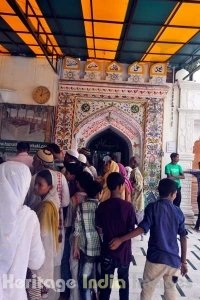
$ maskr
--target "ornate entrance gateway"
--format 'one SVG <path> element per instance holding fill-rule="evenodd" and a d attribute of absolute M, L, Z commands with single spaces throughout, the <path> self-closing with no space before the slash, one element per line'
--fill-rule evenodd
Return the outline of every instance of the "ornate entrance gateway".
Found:
<path fill-rule="evenodd" d="M 151 191 L 155 191 L 160 178 L 161 168 L 162 139 L 163 117 L 163 102 L 168 90 L 166 86 L 138 85 L 139 86 L 117 84 L 77 82 L 67 82 L 61 81 L 59 88 L 59 96 L 57 109 L 56 128 L 56 141 L 62 148 L 66 149 L 71 147 L 76 148 L 86 146 L 97 135 L 109 129 L 113 131 L 125 140 L 129 149 L 129 155 L 138 155 L 141 159 L 141 167 L 143 171 L 144 177 L 145 190 L 147 194 Z"/>
<path fill-rule="evenodd" d="M 129 162 L 129 158 L 132 154 L 133 153 L 129 154 L 129 147 L 127 142 L 125 138 L 124 138 L 119 134 L 115 131 L 111 127 L 93 137 L 87 144 L 87 146 L 91 151 L 93 159 L 95 166 L 98 170 L 98 164 L 99 160 L 102 160 L 105 155 L 116 156 L 119 162 L 126 166 Z"/>

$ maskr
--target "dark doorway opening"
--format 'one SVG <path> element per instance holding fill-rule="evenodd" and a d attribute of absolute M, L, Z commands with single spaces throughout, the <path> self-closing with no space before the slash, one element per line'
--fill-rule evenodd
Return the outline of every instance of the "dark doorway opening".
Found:
<path fill-rule="evenodd" d="M 96 167 L 99 171 L 101 163 L 104 156 L 109 155 L 111 156 L 114 155 L 118 158 L 118 161 L 125 165 L 125 166 L 129 164 L 129 149 L 127 141 L 120 136 L 111 129 L 110 128 L 98 134 L 94 137 L 88 142 L 87 146 L 91 151 L 93 158 L 93 162 Z"/>

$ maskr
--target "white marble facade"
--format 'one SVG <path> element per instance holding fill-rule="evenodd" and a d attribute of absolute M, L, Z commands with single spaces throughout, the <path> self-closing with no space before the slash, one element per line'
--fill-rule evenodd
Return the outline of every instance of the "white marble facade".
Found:
<path fill-rule="evenodd" d="M 178 81 L 179 91 L 179 99 L 178 118 L 177 147 L 177 151 L 180 156 L 180 163 L 184 169 L 191 169 L 193 160 L 194 159 L 193 148 L 195 140 L 194 129 L 194 125 L 196 120 L 200 120 L 200 84 L 195 82 L 187 81 Z M 182 180 L 183 187 L 182 188 L 182 209 L 186 217 L 186 222 L 192 224 L 194 221 L 194 213 L 192 209 L 191 202 L 191 176 L 187 174 L 185 180 Z"/>

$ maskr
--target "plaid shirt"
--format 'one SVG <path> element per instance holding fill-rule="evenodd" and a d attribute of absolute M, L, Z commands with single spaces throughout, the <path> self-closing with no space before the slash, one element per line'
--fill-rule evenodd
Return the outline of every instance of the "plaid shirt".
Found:
<path fill-rule="evenodd" d="M 82 203 L 78 206 L 75 223 L 75 227 L 74 236 L 79 236 L 79 246 L 80 248 L 86 255 L 91 256 L 99 256 L 100 254 L 100 249 L 101 249 L 99 236 L 95 226 L 95 212 L 98 205 L 98 201 L 95 199 L 88 199 L 88 200 Z"/>

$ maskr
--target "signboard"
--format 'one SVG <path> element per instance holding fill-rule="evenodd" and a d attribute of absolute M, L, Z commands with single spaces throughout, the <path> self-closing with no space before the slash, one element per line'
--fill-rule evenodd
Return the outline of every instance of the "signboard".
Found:
<path fill-rule="evenodd" d="M 128 69 L 128 74 L 137 74 L 144 75 L 144 64 L 142 63 L 135 62 L 129 66 Z"/>
<path fill-rule="evenodd" d="M 70 57 L 65 57 L 64 62 L 64 69 L 68 69 L 72 70 L 71 69 L 75 70 L 79 70 L 80 68 L 79 62 L 78 59 Z"/>
<path fill-rule="evenodd" d="M 156 63 L 152 65 L 150 69 L 150 77 L 155 76 L 166 76 L 167 74 L 167 64 L 165 63 Z"/>
<path fill-rule="evenodd" d="M 16 151 L 17 141 L 4 140 L 0 140 L 0 154 L 3 155 L 7 153 L 16 153 Z M 37 152 L 37 150 L 41 148 L 46 146 L 47 144 L 48 143 L 33 142 L 29 142 L 30 144 L 30 153 L 33 154 Z"/>
<path fill-rule="evenodd" d="M 121 73 L 122 71 L 120 64 L 114 61 L 114 62 L 111 63 L 107 66 L 106 71 L 107 72 L 116 73 L 114 72 L 118 73 Z"/>
<path fill-rule="evenodd" d="M 176 152 L 176 142 L 174 141 L 170 141 L 166 143 L 166 152 L 168 153 L 172 153 Z"/>
<path fill-rule="evenodd" d="M 100 68 L 100 63 L 95 61 L 88 61 L 86 64 L 85 71 L 100 71 L 101 67 Z"/>
<path fill-rule="evenodd" d="M 15 104 L 2 103 L 0 106 L 0 151 L 9 153 L 16 152 L 16 146 L 17 142 L 22 141 L 28 141 L 31 145 L 31 151 L 34 152 L 39 148 L 51 142 L 53 134 L 54 126 L 54 107 L 50 106 L 37 105 L 33 105 Z"/>

